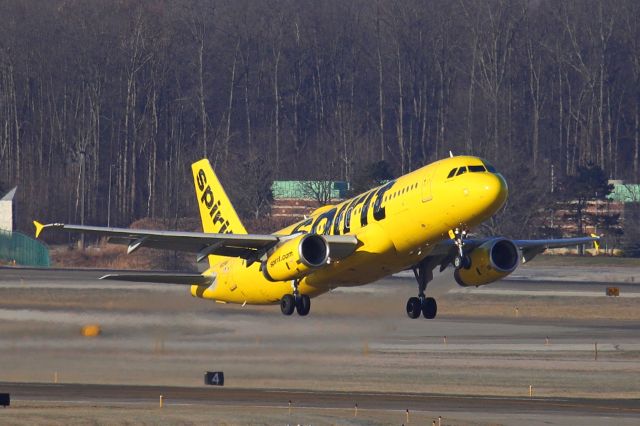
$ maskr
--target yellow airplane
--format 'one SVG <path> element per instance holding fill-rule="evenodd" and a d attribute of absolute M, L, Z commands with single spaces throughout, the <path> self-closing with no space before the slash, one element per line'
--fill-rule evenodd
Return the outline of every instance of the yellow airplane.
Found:
<path fill-rule="evenodd" d="M 204 233 L 179 232 L 84 226 L 54 223 L 45 225 L 35 221 L 37 238 L 45 228 L 107 236 L 109 243 L 126 244 L 130 253 L 141 247 L 176 250 L 196 253 L 198 262 L 208 259 L 209 267 L 203 274 L 109 274 L 101 279 L 190 285 L 192 296 L 228 303 L 264 305 L 279 304 L 283 314 L 290 315 L 295 311 L 302 316 L 309 314 L 312 298 L 338 287 L 363 285 L 404 270 L 413 269 L 418 285 L 417 296 L 407 300 L 406 311 L 410 318 L 435 318 L 437 311 L 436 299 L 425 295 L 427 284 L 433 277 L 432 269 L 439 267 L 441 271 L 453 264 L 455 281 L 462 286 L 477 286 L 491 283 L 512 273 L 520 263 L 528 261 L 548 248 L 597 243 L 598 237 L 536 240 L 512 240 L 500 237 L 467 238 L 468 232 L 496 213 L 506 201 L 508 193 L 506 180 L 488 161 L 472 156 L 452 156 L 421 168 L 338 204 L 320 207 L 309 217 L 273 234 L 263 235 L 247 233 L 207 159 L 201 160 L 191 165 Z"/>

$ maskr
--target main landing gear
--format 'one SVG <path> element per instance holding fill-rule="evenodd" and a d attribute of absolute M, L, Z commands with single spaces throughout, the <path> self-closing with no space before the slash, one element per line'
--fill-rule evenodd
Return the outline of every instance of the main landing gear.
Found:
<path fill-rule="evenodd" d="M 429 281 L 433 280 L 433 266 L 423 261 L 414 267 L 412 268 L 417 281 L 419 292 L 418 297 L 412 297 L 408 299 L 406 307 L 407 314 L 410 318 L 415 319 L 419 317 L 421 313 L 426 319 L 432 319 L 436 317 L 437 311 L 437 304 L 435 299 L 431 297 L 426 297 L 424 292 Z"/>
<path fill-rule="evenodd" d="M 293 295 L 287 294 L 283 296 L 280 302 L 281 312 L 285 315 L 289 316 L 293 314 L 294 310 L 301 316 L 306 316 L 310 311 L 311 303 L 309 295 L 301 295 L 298 290 L 299 281 L 293 281 Z"/>

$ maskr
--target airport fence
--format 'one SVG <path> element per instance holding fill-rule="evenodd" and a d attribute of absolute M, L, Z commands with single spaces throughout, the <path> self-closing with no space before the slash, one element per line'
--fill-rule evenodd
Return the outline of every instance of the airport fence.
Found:
<path fill-rule="evenodd" d="M 0 262 L 13 263 L 26 266 L 49 267 L 50 263 L 49 251 L 46 245 L 19 232 L 9 232 L 0 230 Z"/>

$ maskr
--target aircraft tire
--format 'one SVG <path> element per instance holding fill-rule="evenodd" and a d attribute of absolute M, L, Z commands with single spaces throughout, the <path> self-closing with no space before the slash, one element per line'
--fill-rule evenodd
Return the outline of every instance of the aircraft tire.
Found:
<path fill-rule="evenodd" d="M 453 265 L 457 270 L 462 269 L 469 269 L 471 265 L 471 261 L 468 255 L 462 256 L 462 257 L 458 255 L 454 258 Z"/>
<path fill-rule="evenodd" d="M 406 310 L 407 314 L 410 318 L 415 319 L 419 317 L 420 315 L 421 310 L 421 306 L 420 299 L 416 297 L 412 297 L 407 300 Z"/>
<path fill-rule="evenodd" d="M 290 316 L 294 312 L 296 304 L 294 298 L 291 294 L 287 294 L 282 297 L 282 298 L 280 302 L 281 312 L 285 315 Z"/>
<path fill-rule="evenodd" d="M 427 319 L 432 319 L 436 317 L 437 311 L 437 304 L 435 299 L 431 297 L 427 297 L 424 301 L 423 305 L 422 306 L 422 312 L 423 316 Z"/>
<path fill-rule="evenodd" d="M 298 313 L 298 315 L 303 316 L 309 315 L 311 302 L 309 295 L 300 295 L 300 296 L 296 301 L 296 309 Z"/>

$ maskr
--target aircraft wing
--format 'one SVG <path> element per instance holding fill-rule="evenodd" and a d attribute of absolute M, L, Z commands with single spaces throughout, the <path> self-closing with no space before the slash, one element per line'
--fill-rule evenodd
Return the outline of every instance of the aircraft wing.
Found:
<path fill-rule="evenodd" d="M 61 230 L 70 232 L 87 233 L 95 234 L 106 237 L 109 243 L 128 245 L 128 254 L 142 247 L 173 250 L 196 253 L 198 263 L 210 255 L 216 255 L 228 257 L 240 257 L 251 262 L 256 261 L 265 253 L 276 245 L 282 240 L 291 237 L 286 236 L 267 234 L 240 234 L 167 231 L 73 225 L 59 223 L 45 224 L 34 222 L 37 238 L 43 230 Z M 324 236 L 329 245 L 332 258 L 339 259 L 346 257 L 355 251 L 358 241 L 354 236 Z"/>
<path fill-rule="evenodd" d="M 527 262 L 537 255 L 550 248 L 557 248 L 595 243 L 597 248 L 600 237 L 596 236 L 591 236 L 589 237 L 584 237 L 560 239 L 527 240 L 514 240 L 514 242 L 520 249 L 522 253 L 523 262 Z"/>
<path fill-rule="evenodd" d="M 556 239 L 524 240 L 512 240 L 515 245 L 521 250 L 523 263 L 529 261 L 539 254 L 550 248 L 556 248 L 573 246 L 594 243 L 597 245 L 600 237 L 596 236 L 584 237 Z M 441 271 L 444 270 L 453 259 L 457 253 L 457 248 L 453 240 L 444 240 L 436 245 L 429 255 L 433 260 L 433 264 L 441 264 Z M 465 251 L 469 251 L 496 237 L 474 239 L 476 238 L 464 239 L 464 247 Z"/>

